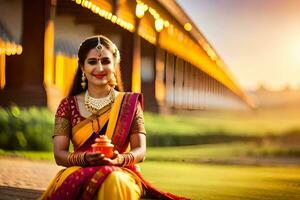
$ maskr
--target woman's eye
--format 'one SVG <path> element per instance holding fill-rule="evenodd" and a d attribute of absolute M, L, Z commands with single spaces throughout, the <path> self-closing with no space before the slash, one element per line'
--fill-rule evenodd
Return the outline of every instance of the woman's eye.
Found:
<path fill-rule="evenodd" d="M 102 60 L 102 62 L 101 62 L 103 65 L 108 64 L 110 64 L 110 60 Z"/>
<path fill-rule="evenodd" d="M 93 60 L 88 62 L 90 65 L 96 65 L 98 62 L 96 60 Z"/>

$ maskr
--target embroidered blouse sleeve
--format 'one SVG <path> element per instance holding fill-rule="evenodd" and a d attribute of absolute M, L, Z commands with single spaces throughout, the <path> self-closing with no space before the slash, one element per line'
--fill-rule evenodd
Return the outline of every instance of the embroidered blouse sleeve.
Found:
<path fill-rule="evenodd" d="M 144 119 L 144 117 L 142 109 L 140 103 L 138 103 L 136 112 L 131 126 L 130 134 L 136 134 L 140 133 L 142 134 L 146 134 Z"/>
<path fill-rule="evenodd" d="M 58 135 L 62 136 L 66 136 L 70 138 L 71 133 L 71 129 L 70 114 L 71 114 L 70 107 L 69 103 L 68 98 L 64 98 L 60 103 L 56 112 L 55 117 L 54 132 L 52 137 L 58 136 Z"/>

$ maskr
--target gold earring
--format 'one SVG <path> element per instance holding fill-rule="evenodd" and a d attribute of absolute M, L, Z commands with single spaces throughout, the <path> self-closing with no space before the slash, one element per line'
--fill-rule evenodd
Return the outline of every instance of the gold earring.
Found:
<path fill-rule="evenodd" d="M 81 80 L 82 80 L 81 85 L 84 90 L 86 86 L 86 78 L 84 73 L 82 71 L 82 75 Z"/>
<path fill-rule="evenodd" d="M 107 77 L 109 78 L 108 83 L 111 87 L 115 88 L 115 87 L 117 84 L 116 76 L 115 73 L 113 73 L 109 76 L 111 77 Z"/>

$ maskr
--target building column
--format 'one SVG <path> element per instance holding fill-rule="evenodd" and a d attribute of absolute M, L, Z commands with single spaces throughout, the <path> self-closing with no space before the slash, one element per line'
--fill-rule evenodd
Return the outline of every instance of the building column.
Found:
<path fill-rule="evenodd" d="M 121 46 L 121 50 L 120 55 L 121 53 L 121 59 L 120 68 L 122 81 L 123 83 L 124 91 L 128 92 L 131 91 L 132 85 L 131 80 L 132 82 L 132 64 L 133 62 L 132 58 L 133 52 L 133 34 L 129 32 L 123 31 L 122 34 Z"/>
<path fill-rule="evenodd" d="M 136 30 L 133 35 L 133 47 L 132 66 L 132 84 L 131 88 L 132 92 L 141 92 L 141 39 L 139 35 L 138 34 L 138 26 L 139 22 L 137 22 L 136 29 Z"/>
<path fill-rule="evenodd" d="M 165 68 L 165 54 L 164 50 L 160 48 L 159 44 L 157 44 L 155 50 L 155 93 L 156 101 L 158 105 L 159 109 L 159 112 L 165 114 L 169 113 L 169 109 L 166 105 L 166 87 L 164 74 L 166 69 Z"/>
<path fill-rule="evenodd" d="M 0 51 L 0 90 L 2 90 L 4 88 L 6 80 L 4 79 L 6 79 L 5 74 L 5 69 L 6 61 L 5 63 L 6 58 L 6 54 L 5 53 L 1 53 Z"/>
<path fill-rule="evenodd" d="M 54 110 L 57 106 L 58 101 L 57 100 L 53 94 L 53 89 L 55 74 L 54 68 L 55 54 L 54 44 L 55 42 L 55 34 L 54 23 L 56 11 L 56 0 L 47 0 L 46 3 L 46 7 L 50 7 L 50 9 L 46 9 L 45 12 L 46 19 L 48 19 L 47 23 L 45 25 L 44 49 L 44 85 L 46 90 L 47 96 L 47 104 L 48 108 Z"/>
<path fill-rule="evenodd" d="M 6 77 L 6 86 L 0 93 L 0 105 L 7 106 L 14 104 L 21 106 L 46 106 L 47 102 L 47 97 L 44 85 L 44 73 L 45 61 L 46 61 L 52 58 L 45 58 L 45 56 L 51 56 L 51 53 L 45 51 L 45 49 L 51 47 L 51 41 L 53 41 L 54 28 L 51 32 L 51 17 L 55 11 L 56 0 L 32 0 L 30 4 L 23 1 L 23 28 L 22 39 L 23 53 L 19 56 L 10 56 L 7 58 Z"/>
<path fill-rule="evenodd" d="M 136 19 L 135 28 L 135 32 L 133 33 L 128 33 L 127 31 L 123 31 L 122 33 L 121 52 L 121 61 L 120 66 L 124 90 L 125 91 L 130 92 L 128 91 L 137 92 L 141 92 L 141 39 L 138 33 L 139 19 Z"/>

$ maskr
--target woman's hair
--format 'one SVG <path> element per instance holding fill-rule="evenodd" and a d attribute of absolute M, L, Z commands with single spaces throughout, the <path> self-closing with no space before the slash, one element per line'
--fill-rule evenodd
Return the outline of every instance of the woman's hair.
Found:
<path fill-rule="evenodd" d="M 82 75 L 81 66 L 84 66 L 84 62 L 86 58 L 89 51 L 94 48 L 98 45 L 98 38 L 100 38 L 100 43 L 110 51 L 112 52 L 114 60 L 114 66 L 115 72 L 114 74 L 117 85 L 116 84 L 116 89 L 120 91 L 123 91 L 123 85 L 121 80 L 120 63 L 120 54 L 118 49 L 114 43 L 109 39 L 106 37 L 102 35 L 97 35 L 99 36 L 93 36 L 85 39 L 81 44 L 78 51 L 78 68 L 73 81 L 69 96 L 74 96 L 83 92 L 87 89 L 88 84 L 87 82 L 86 86 L 84 90 L 81 85 L 82 80 L 81 79 Z"/>

